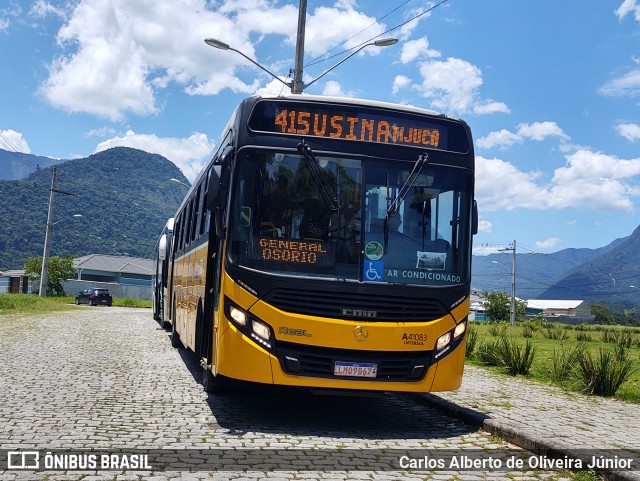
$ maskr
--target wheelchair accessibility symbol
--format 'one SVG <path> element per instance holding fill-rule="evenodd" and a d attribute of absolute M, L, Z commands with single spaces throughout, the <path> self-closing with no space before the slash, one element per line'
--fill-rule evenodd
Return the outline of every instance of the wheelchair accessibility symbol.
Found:
<path fill-rule="evenodd" d="M 377 282 L 383 282 L 384 262 L 382 261 L 364 260 L 363 279 L 364 281 Z"/>

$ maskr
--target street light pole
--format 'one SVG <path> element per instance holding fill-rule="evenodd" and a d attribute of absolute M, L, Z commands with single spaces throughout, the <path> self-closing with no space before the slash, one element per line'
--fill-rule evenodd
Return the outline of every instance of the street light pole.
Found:
<path fill-rule="evenodd" d="M 305 41 L 305 30 L 306 18 L 307 0 L 300 0 L 299 5 L 299 12 L 297 36 L 294 72 L 294 76 L 291 88 L 291 93 L 296 94 L 301 94 L 303 91 L 303 83 L 302 79 L 303 71 L 304 47 Z"/>
<path fill-rule="evenodd" d="M 511 280 L 511 290 L 510 313 L 510 324 L 515 326 L 515 313 L 516 283 L 516 240 L 514 240 L 512 245 L 498 250 L 503 251 L 512 251 L 512 257 Z"/>
<path fill-rule="evenodd" d="M 52 229 L 52 215 L 54 200 L 54 196 L 56 181 L 56 167 L 54 166 L 52 170 L 52 180 L 50 192 L 45 238 L 44 249 L 42 261 L 41 276 L 39 290 L 39 297 L 46 297 L 46 289 L 48 278 L 48 262 Z"/>
<path fill-rule="evenodd" d="M 51 244 L 52 227 L 55 223 L 52 223 L 52 217 L 54 201 L 54 193 L 59 193 L 65 195 L 75 196 L 75 194 L 68 192 L 56 189 L 57 171 L 55 165 L 52 169 L 52 181 L 51 185 L 46 228 L 44 249 L 43 253 L 42 262 L 41 276 L 39 290 L 39 297 L 46 297 L 47 284 L 48 280 L 48 269 L 49 255 Z"/>
<path fill-rule="evenodd" d="M 286 86 L 290 88 L 292 94 L 302 94 L 304 89 L 312 84 L 331 71 L 361 50 L 369 46 L 374 45 L 380 47 L 388 46 L 397 43 L 398 39 L 393 37 L 384 38 L 366 43 L 360 46 L 353 52 L 325 71 L 319 76 L 307 84 L 302 81 L 303 71 L 303 67 L 305 36 L 305 30 L 307 3 L 307 0 L 300 0 L 295 58 L 294 75 L 292 81 L 288 82 L 284 80 L 240 51 L 221 41 L 213 38 L 207 38 L 203 41 L 208 45 L 218 49 L 234 51 Z"/>

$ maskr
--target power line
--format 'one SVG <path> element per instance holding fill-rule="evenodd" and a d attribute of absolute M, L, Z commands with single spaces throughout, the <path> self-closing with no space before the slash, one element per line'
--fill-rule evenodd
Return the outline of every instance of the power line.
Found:
<path fill-rule="evenodd" d="M 323 59 L 312 62 L 304 67 L 309 67 L 324 62 L 333 58 L 348 53 L 361 47 L 370 42 L 404 26 L 418 18 L 432 11 L 436 8 L 449 1 L 450 0 L 441 0 L 440 2 L 422 11 L 408 20 L 397 25 L 353 47 L 334 54 Z M 346 41 L 338 45 L 343 45 Z M 369 29 L 368 27 L 363 30 Z"/>

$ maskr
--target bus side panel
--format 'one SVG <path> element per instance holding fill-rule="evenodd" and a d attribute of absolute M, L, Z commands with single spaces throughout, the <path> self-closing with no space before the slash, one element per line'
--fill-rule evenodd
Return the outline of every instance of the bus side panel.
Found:
<path fill-rule="evenodd" d="M 232 325 L 224 321 L 221 322 L 227 326 L 220 336 L 218 344 L 217 369 L 217 373 L 231 378 L 269 384 L 273 383 L 270 356 L 266 351 L 246 338 Z"/>
<path fill-rule="evenodd" d="M 433 367 L 437 370 L 431 391 L 435 392 L 448 391 L 457 389 L 461 386 L 463 374 L 466 351 L 466 333 L 465 339 L 454 351 L 449 353 Z"/>

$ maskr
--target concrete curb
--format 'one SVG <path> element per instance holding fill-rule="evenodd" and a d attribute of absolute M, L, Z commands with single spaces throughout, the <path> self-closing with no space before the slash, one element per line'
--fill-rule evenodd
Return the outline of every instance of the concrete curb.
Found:
<path fill-rule="evenodd" d="M 434 394 L 419 394 L 414 396 L 417 401 L 434 408 L 466 423 L 484 430 L 503 439 L 508 442 L 539 455 L 543 455 L 552 458 L 560 458 L 567 456 L 576 459 L 581 458 L 585 464 L 588 460 L 584 456 L 578 453 L 576 449 L 561 445 L 553 438 L 544 438 L 525 429 L 505 423 L 498 419 L 492 418 L 485 413 L 461 406 L 441 398 Z M 603 477 L 608 481 L 640 481 L 640 474 L 629 471 L 616 471 L 608 469 L 597 470 L 597 474 Z"/>

